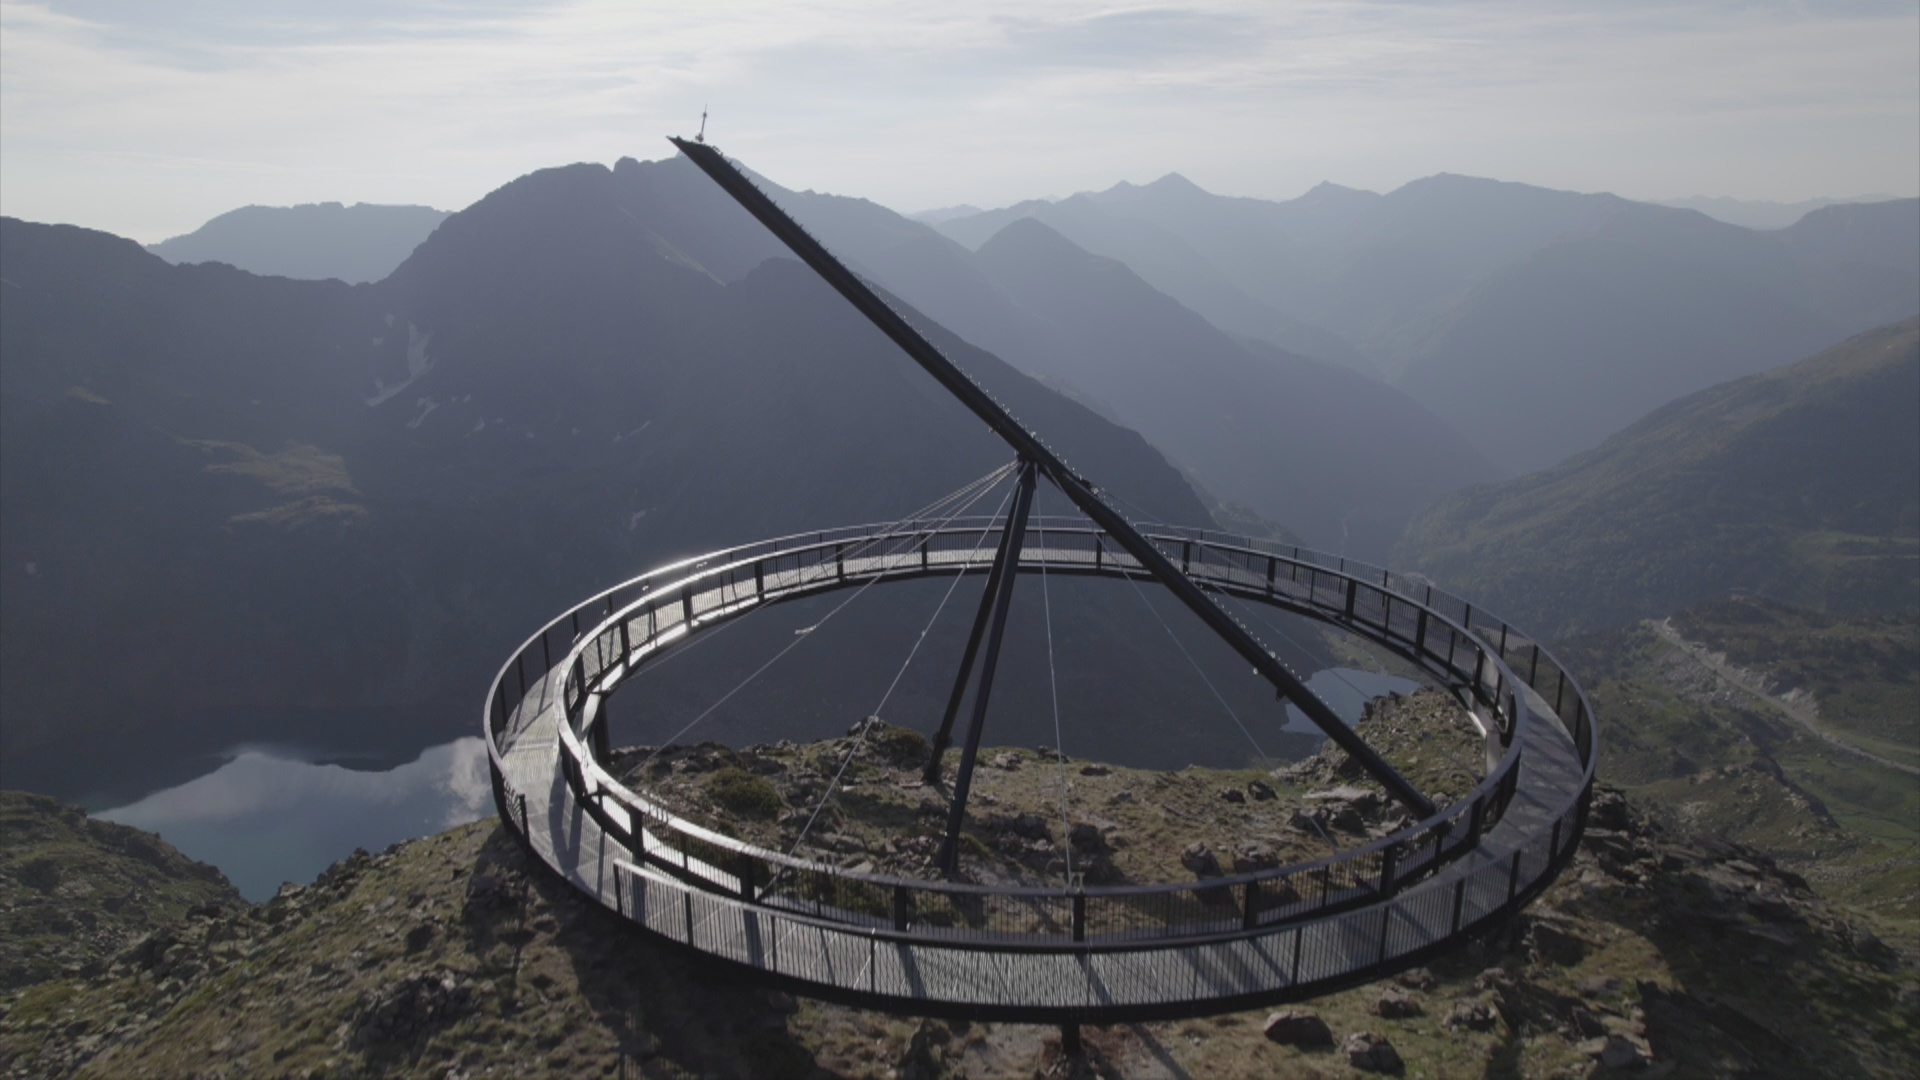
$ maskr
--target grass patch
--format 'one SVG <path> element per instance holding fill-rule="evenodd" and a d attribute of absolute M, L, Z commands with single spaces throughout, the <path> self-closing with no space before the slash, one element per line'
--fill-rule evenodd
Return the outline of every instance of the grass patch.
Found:
<path fill-rule="evenodd" d="M 706 785 L 707 794 L 715 803 L 728 812 L 759 820 L 767 820 L 776 817 L 786 806 L 777 789 L 767 780 L 737 766 L 727 766 L 713 773 Z"/>

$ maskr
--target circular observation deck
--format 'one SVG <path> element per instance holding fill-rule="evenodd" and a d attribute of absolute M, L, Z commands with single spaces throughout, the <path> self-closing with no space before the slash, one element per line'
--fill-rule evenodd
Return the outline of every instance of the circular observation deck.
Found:
<path fill-rule="evenodd" d="M 1417 964 L 1524 906 L 1570 861 L 1583 829 L 1595 771 L 1594 718 L 1583 690 L 1535 639 L 1423 581 L 1294 547 L 1209 531 L 1153 526 L 1141 530 L 1193 580 L 1215 594 L 1320 620 L 1394 652 L 1455 692 L 1486 737 L 1486 772 L 1467 795 L 1380 839 L 1311 862 L 1197 881 L 1151 885 L 1003 887 L 860 872 L 745 843 L 694 822 L 611 774 L 604 698 L 666 649 L 769 604 L 878 582 L 988 572 L 1003 520 L 966 518 L 847 528 L 764 541 L 668 565 L 588 599 L 532 636 L 500 670 L 483 709 L 494 791 L 501 818 L 555 874 L 641 929 L 806 994 L 913 1014 L 1041 1022 L 1116 1022 L 1204 1014 L 1311 997 Z M 1017 571 L 1145 579 L 1140 565 L 1084 518 L 1038 520 L 1018 552 Z"/>

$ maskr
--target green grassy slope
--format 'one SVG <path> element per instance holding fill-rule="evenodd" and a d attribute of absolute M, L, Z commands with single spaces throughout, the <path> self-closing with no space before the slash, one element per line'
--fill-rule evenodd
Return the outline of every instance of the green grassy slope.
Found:
<path fill-rule="evenodd" d="M 1920 613 L 1920 375 L 1920 320 L 1909 320 L 1866 333 L 1799 363 L 1711 388 L 1665 406 L 1590 451 L 1543 472 L 1454 494 L 1429 508 L 1409 526 L 1394 559 L 1538 634 L 1553 637 L 1659 616 L 1690 603 L 1744 589 L 1820 611 Z"/>
<path fill-rule="evenodd" d="M 1604 774 L 1679 824 L 1763 848 L 1834 896 L 1869 911 L 1894 936 L 1920 939 L 1920 771 L 1915 768 L 1912 735 L 1920 684 L 1920 620 L 1891 617 L 1833 618 L 1762 602 L 1721 602 L 1694 607 L 1667 620 L 1584 636 L 1564 646 L 1561 657 L 1584 674 L 1602 727 Z"/>
<path fill-rule="evenodd" d="M 33 794 L 0 791 L 0 992 L 57 977 L 94 972 L 134 940 L 158 925 L 177 920 L 193 910 L 220 911 L 242 907 L 239 893 L 213 867 L 190 860 L 151 833 L 88 818 L 79 810 Z"/>

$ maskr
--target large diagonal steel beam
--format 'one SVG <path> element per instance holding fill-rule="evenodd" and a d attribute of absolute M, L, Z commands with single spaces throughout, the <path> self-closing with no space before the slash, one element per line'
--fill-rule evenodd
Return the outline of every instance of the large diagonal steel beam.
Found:
<path fill-rule="evenodd" d="M 1434 805 L 1357 734 L 1293 672 L 1121 516 L 1096 495 L 1094 485 L 1074 472 L 1035 435 L 1012 417 L 1003 406 L 949 360 L 752 183 L 712 145 L 678 138 L 669 140 L 889 338 L 1012 446 L 1016 453 L 1034 464 L 1059 490 L 1268 681 L 1330 739 L 1368 771 L 1398 801 L 1423 819 L 1436 811 Z"/>

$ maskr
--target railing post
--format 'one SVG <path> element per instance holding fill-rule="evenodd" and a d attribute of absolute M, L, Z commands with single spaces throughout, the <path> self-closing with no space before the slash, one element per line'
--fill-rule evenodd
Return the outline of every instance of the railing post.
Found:
<path fill-rule="evenodd" d="M 1354 618 L 1358 580 L 1353 578 L 1348 578 L 1345 597 L 1344 614 L 1346 619 L 1350 621 Z"/>
<path fill-rule="evenodd" d="M 681 593 L 681 602 L 683 618 L 683 622 L 687 627 L 689 634 L 692 630 L 693 613 L 692 606 L 692 585 L 690 583 L 682 586 Z"/>
<path fill-rule="evenodd" d="M 1071 897 L 1071 912 L 1072 940 L 1077 943 L 1085 941 L 1086 933 L 1086 896 L 1083 890 L 1076 886 Z"/>
<path fill-rule="evenodd" d="M 909 928 L 911 909 L 911 896 L 906 886 L 902 885 L 896 885 L 893 890 L 892 905 L 893 923 L 895 931 L 904 932 Z"/>
<path fill-rule="evenodd" d="M 1244 884 L 1243 901 L 1243 930 L 1252 931 L 1257 925 L 1258 921 L 1260 889 L 1258 879 L 1250 879 Z"/>
<path fill-rule="evenodd" d="M 755 900 L 755 870 L 757 863 L 750 854 L 743 852 L 738 854 L 737 873 L 740 882 L 739 895 L 742 900 L 750 903 Z"/>
<path fill-rule="evenodd" d="M 1450 933 L 1457 933 L 1460 928 L 1463 911 L 1466 878 L 1463 876 L 1456 879 L 1452 904 L 1451 927 Z"/>
<path fill-rule="evenodd" d="M 1507 893 L 1507 901 L 1511 903 L 1517 892 L 1517 888 L 1522 850 L 1516 848 L 1513 854 L 1509 875 L 1509 885 Z"/>
<path fill-rule="evenodd" d="M 1423 653 L 1425 648 L 1425 641 L 1428 625 L 1428 613 L 1425 607 L 1418 609 L 1415 640 L 1415 654 Z"/>
<path fill-rule="evenodd" d="M 756 597 L 764 596 L 764 560 L 756 559 L 753 565 L 754 570 L 755 590 Z"/>

